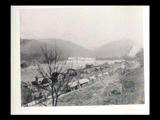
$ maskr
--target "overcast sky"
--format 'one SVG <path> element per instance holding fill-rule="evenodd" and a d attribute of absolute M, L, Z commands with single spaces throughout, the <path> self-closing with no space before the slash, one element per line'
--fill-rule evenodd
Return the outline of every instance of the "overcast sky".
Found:
<path fill-rule="evenodd" d="M 83 6 L 77 7 L 79 6 L 73 7 L 64 7 L 46 8 L 40 9 L 42 8 L 22 9 L 20 11 L 20 22 L 21 38 L 32 38 L 36 39 L 43 38 L 58 38 L 70 41 L 76 43 L 85 47 L 89 49 L 102 45 L 114 40 L 119 40 L 128 39 L 132 40 L 138 44 L 142 44 L 143 38 L 143 8 L 138 6 L 130 7 L 125 6 L 121 7 L 120 6 L 116 7 L 112 6 L 111 7 L 107 6 L 91 7 Z"/>

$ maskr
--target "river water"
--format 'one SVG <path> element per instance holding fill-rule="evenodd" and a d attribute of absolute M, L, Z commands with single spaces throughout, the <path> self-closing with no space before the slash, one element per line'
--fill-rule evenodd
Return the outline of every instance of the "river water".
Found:
<path fill-rule="evenodd" d="M 74 61 L 70 62 L 72 61 L 67 61 L 65 65 L 63 65 L 60 63 L 58 64 L 63 66 L 61 67 L 65 68 L 63 69 L 65 70 L 69 68 L 75 69 L 84 68 L 85 68 L 85 65 L 88 64 L 98 65 L 102 64 L 106 62 L 109 64 L 114 64 L 114 62 L 120 62 L 125 60 L 95 60 L 93 61 L 76 61 L 72 62 Z M 32 65 L 24 69 L 21 70 L 24 72 L 21 72 L 21 80 L 24 81 L 33 81 L 35 78 L 35 76 L 40 74 L 37 70 L 36 66 L 32 66 Z M 42 67 L 45 72 L 49 69 L 48 68 L 47 64 L 41 64 L 40 66 Z"/>
<path fill-rule="evenodd" d="M 90 64 L 97 65 L 103 64 L 107 62 L 109 64 L 114 64 L 116 62 L 121 62 L 125 60 L 94 60 L 92 61 L 67 61 L 67 65 L 70 66 L 75 69 L 80 68 L 84 68 L 86 64 Z"/>

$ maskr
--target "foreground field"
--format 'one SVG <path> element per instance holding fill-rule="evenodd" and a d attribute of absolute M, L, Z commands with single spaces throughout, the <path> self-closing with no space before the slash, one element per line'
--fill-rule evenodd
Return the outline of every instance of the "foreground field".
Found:
<path fill-rule="evenodd" d="M 105 89 L 109 84 L 110 83 L 111 83 L 117 80 L 118 79 L 114 79 L 118 77 L 119 76 L 115 75 L 113 76 L 106 76 L 103 81 L 99 80 L 95 82 L 95 83 L 89 86 L 86 86 L 72 92 L 65 94 L 61 96 L 60 97 L 58 101 L 58 106 L 81 106 L 89 104 L 96 101 L 98 99 L 99 95 L 101 95 Z M 51 105 L 52 104 L 48 105 L 51 106 Z M 99 103 L 94 103 L 97 104 Z"/>
<path fill-rule="evenodd" d="M 65 95 L 61 96 L 58 101 L 58 106 L 83 106 L 90 105 L 88 106 L 95 105 L 101 105 L 126 104 L 144 104 L 144 70 L 145 69 L 141 68 L 133 72 L 124 76 L 120 77 L 118 75 L 110 76 L 106 76 L 103 81 L 98 81 L 92 85 L 91 86 L 87 86 L 85 87 Z M 115 85 L 112 84 L 117 83 L 121 85 L 122 87 L 122 93 L 120 94 L 111 94 L 111 91 L 115 89 L 119 89 L 119 87 Z M 52 104 L 48 105 L 51 106 L 51 105 Z"/>
<path fill-rule="evenodd" d="M 123 93 L 120 97 L 120 99 L 121 103 L 119 104 L 143 104 L 145 103 L 144 96 L 144 67 L 141 68 L 136 71 L 136 72 L 129 74 L 124 77 L 121 78 L 120 81 L 123 85 Z"/>

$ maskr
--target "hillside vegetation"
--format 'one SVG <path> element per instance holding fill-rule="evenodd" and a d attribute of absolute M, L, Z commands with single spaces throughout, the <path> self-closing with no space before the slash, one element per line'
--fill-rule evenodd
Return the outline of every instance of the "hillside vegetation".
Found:
<path fill-rule="evenodd" d="M 62 56 L 63 58 L 67 58 L 68 56 L 73 57 L 71 56 L 76 57 L 92 57 L 92 52 L 85 48 L 76 44 L 72 43 L 71 42 L 59 39 L 45 39 L 35 40 L 21 39 L 21 49 L 20 47 L 21 55 L 21 62 L 24 61 L 28 61 L 30 59 L 43 61 L 44 57 L 42 54 L 40 46 L 42 46 L 46 44 L 47 44 L 47 47 L 54 47 L 55 45 L 55 43 L 62 52 Z"/>
<path fill-rule="evenodd" d="M 44 46 L 46 43 L 47 47 L 51 48 L 55 47 L 55 45 L 62 51 L 62 55 L 61 56 L 66 59 L 68 58 L 66 57 L 93 57 L 97 58 L 98 61 L 99 57 L 101 59 L 105 58 L 110 59 L 123 59 L 129 52 L 132 46 L 134 45 L 132 41 L 130 40 L 126 40 L 114 41 L 106 44 L 102 46 L 98 47 L 93 50 L 90 50 L 83 47 L 74 43 L 70 42 L 65 40 L 52 38 L 47 38 L 49 39 L 37 39 L 39 40 L 31 39 L 20 39 L 20 43 L 21 43 L 20 47 L 21 55 L 21 63 L 25 63 L 24 67 L 25 66 L 29 66 L 30 65 L 30 61 L 33 60 L 40 61 L 38 62 L 44 63 L 44 57 L 42 53 L 41 48 L 40 46 Z"/>
<path fill-rule="evenodd" d="M 143 104 L 145 103 L 144 98 L 144 67 L 142 67 L 135 72 L 131 74 L 129 74 L 121 78 L 120 81 L 123 85 L 123 93 L 120 97 L 121 104 Z"/>

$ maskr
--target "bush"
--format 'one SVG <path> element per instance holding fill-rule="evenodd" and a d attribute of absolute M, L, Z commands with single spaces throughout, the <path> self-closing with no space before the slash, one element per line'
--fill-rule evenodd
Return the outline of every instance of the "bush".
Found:
<path fill-rule="evenodd" d="M 21 68 L 25 68 L 29 66 L 30 66 L 31 63 L 27 62 L 25 62 L 21 64 Z"/>
<path fill-rule="evenodd" d="M 28 103 L 32 101 L 32 95 L 33 91 L 27 88 L 22 85 L 21 86 L 21 104 L 23 105 Z"/>

